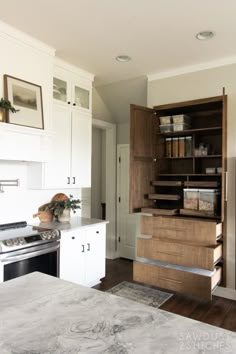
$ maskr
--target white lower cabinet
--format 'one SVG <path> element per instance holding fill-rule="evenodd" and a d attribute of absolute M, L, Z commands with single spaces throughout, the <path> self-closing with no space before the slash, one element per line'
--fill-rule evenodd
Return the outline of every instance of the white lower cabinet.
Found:
<path fill-rule="evenodd" d="M 91 287 L 99 283 L 101 278 L 105 277 L 105 250 L 106 228 L 106 224 L 95 226 L 90 226 L 85 228 L 77 229 L 61 233 L 60 260 L 60 278 L 69 281 L 82 285 Z"/>

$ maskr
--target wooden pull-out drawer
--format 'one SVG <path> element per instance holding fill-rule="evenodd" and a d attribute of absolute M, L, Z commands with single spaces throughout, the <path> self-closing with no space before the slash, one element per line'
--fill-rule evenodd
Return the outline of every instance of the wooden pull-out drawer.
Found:
<path fill-rule="evenodd" d="M 210 275 L 204 275 L 190 272 L 182 270 L 151 264 L 134 261 L 134 281 L 143 283 L 182 293 L 196 296 L 201 297 L 207 300 L 212 300 L 212 292 L 216 286 L 220 283 L 222 274 L 220 267 L 217 267 L 214 272 Z"/>
<path fill-rule="evenodd" d="M 213 220 L 205 220 L 177 217 L 155 216 L 147 216 L 141 215 L 141 233 L 143 234 L 155 236 L 162 238 L 175 240 L 182 241 L 186 241 L 198 243 L 204 245 L 210 245 L 217 244 L 217 239 L 221 236 L 222 232 L 222 224 L 217 222 Z"/>
<path fill-rule="evenodd" d="M 142 238 L 138 238 L 137 251 L 138 257 L 170 263 L 188 267 L 192 267 L 204 269 L 212 271 L 214 270 L 214 266 L 217 262 L 222 256 L 222 244 L 219 244 L 211 246 L 200 246 L 192 244 L 186 244 L 169 240 L 160 240 L 155 238 L 147 239 Z"/>

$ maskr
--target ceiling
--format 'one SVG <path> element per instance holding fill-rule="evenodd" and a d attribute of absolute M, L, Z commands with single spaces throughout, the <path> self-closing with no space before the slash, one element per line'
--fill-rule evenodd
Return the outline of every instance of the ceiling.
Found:
<path fill-rule="evenodd" d="M 95 74 L 95 85 L 102 85 L 145 75 L 166 72 L 190 66 L 236 57 L 236 23 L 235 19 L 236 9 L 236 0 L 230 0 L 167 0 L 37 0 L 0 0 L 1 20 L 25 32 L 55 48 L 57 56 L 90 72 Z M 213 39 L 204 41 L 195 40 L 196 33 L 204 30 L 212 30 L 217 34 Z M 125 63 L 118 63 L 114 58 L 121 54 L 126 54 L 132 57 L 132 61 Z"/>

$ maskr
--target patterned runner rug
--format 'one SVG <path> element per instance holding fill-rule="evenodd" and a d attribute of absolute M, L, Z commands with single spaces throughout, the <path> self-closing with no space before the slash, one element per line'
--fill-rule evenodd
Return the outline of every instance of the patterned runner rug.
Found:
<path fill-rule="evenodd" d="M 126 298 L 130 300 L 136 301 L 149 306 L 155 307 L 159 307 L 170 298 L 173 294 L 168 293 L 155 289 L 145 286 L 124 281 L 117 285 L 107 291 L 108 292 L 121 297 Z"/>

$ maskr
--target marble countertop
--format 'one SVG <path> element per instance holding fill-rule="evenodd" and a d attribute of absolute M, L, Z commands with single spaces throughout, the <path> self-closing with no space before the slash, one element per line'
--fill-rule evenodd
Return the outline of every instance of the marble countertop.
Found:
<path fill-rule="evenodd" d="M 71 217 L 70 222 L 64 222 L 66 223 L 61 222 L 57 222 L 55 221 L 47 223 L 42 223 L 34 224 L 35 226 L 39 226 L 45 228 L 53 229 L 57 229 L 61 231 L 68 231 L 80 228 L 88 227 L 97 225 L 102 224 L 106 224 L 110 222 L 105 220 L 86 218 L 77 216 L 75 217 Z"/>
<path fill-rule="evenodd" d="M 115 353 L 123 354 L 130 353 L 154 354 L 201 353 L 236 353 L 236 333 L 225 330 L 138 303 L 114 295 L 78 285 L 40 273 L 36 272 L 0 284 L 0 306 L 1 310 L 0 323 L 0 354 L 44 354 Z"/>

